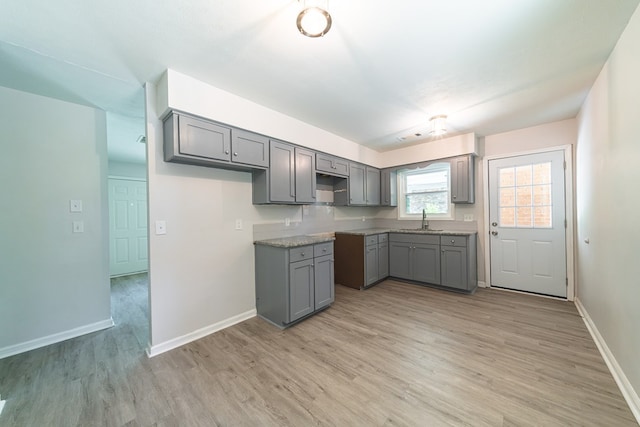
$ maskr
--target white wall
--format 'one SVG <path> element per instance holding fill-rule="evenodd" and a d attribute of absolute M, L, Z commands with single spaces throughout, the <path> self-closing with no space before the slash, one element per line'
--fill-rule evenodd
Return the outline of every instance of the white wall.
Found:
<path fill-rule="evenodd" d="M 640 401 L 638 395 L 640 383 L 640 225 L 637 220 L 640 209 L 640 166 L 640 78 L 640 8 L 633 16 L 592 89 L 579 115 L 577 158 L 577 229 L 578 297 L 631 385 L 635 389 L 636 415 L 640 420 Z"/>
<path fill-rule="evenodd" d="M 110 313 L 108 253 L 106 125 L 104 112 L 90 108 L 0 87 L 0 124 L 3 154 L 0 158 L 0 237 L 0 358 L 111 325 Z M 70 213 L 69 199 L 80 199 L 83 203 L 83 213 Z M 84 233 L 72 234 L 72 221 L 84 221 Z"/>
<path fill-rule="evenodd" d="M 108 175 L 111 177 L 123 177 L 134 178 L 142 180 L 146 180 L 146 163 L 134 163 L 130 162 L 118 161 L 109 160 L 108 165 Z"/>

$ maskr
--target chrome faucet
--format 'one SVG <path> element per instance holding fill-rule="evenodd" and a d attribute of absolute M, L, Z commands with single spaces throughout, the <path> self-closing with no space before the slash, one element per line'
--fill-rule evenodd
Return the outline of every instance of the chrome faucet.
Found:
<path fill-rule="evenodd" d="M 422 211 L 422 222 L 421 229 L 424 230 L 428 230 L 429 226 L 429 223 L 427 219 L 426 211 L 424 208 Z"/>

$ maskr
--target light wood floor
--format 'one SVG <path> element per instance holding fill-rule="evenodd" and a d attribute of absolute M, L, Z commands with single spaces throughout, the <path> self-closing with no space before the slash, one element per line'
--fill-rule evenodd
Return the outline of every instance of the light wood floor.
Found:
<path fill-rule="evenodd" d="M 637 425 L 572 303 L 482 288 L 473 297 L 389 281 L 362 292 L 337 285 L 335 303 L 331 308 L 283 332 L 257 317 L 152 359 L 146 358 L 145 277 L 113 284 L 116 327 L 0 361 L 0 392 L 7 403 L 0 417 L 0 426 L 121 426 L 148 425 L 171 426 L 267 426 L 272 425 L 409 426 L 521 426 L 536 425 L 633 426 Z"/>

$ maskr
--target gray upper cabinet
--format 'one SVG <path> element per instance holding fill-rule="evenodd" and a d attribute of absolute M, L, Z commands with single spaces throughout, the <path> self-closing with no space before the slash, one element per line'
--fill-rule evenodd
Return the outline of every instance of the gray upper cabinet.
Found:
<path fill-rule="evenodd" d="M 265 170 L 253 170 L 253 204 L 280 204 L 315 203 L 316 195 L 315 152 L 280 141 L 270 140 L 269 168 Z"/>
<path fill-rule="evenodd" d="M 350 163 L 349 168 L 349 205 L 366 205 L 366 166 L 362 164 Z"/>
<path fill-rule="evenodd" d="M 389 206 L 393 207 L 397 206 L 397 172 L 392 169 L 382 169 L 380 172 L 380 206 Z"/>
<path fill-rule="evenodd" d="M 295 147 L 295 201 L 298 203 L 316 203 L 316 179 L 315 156 L 315 152 L 310 150 L 304 149 L 299 147 Z"/>
<path fill-rule="evenodd" d="M 474 170 L 474 158 L 471 154 L 450 159 L 451 167 L 451 203 L 474 203 L 475 199 Z"/>
<path fill-rule="evenodd" d="M 269 179 L 269 186 L 270 202 L 274 202 L 291 203 L 295 202 L 295 151 L 294 146 L 277 141 L 270 140 L 270 167 L 268 171 Z"/>
<path fill-rule="evenodd" d="M 232 155 L 231 160 L 235 162 L 249 165 L 265 167 L 269 167 L 269 137 L 238 129 L 232 129 L 231 138 Z"/>
<path fill-rule="evenodd" d="M 268 166 L 268 139 L 264 136 L 181 113 L 172 112 L 163 121 L 164 145 L 164 161 L 249 171 L 255 167 L 264 168 Z"/>
<path fill-rule="evenodd" d="M 365 188 L 366 194 L 366 205 L 375 206 L 380 206 L 380 198 L 381 194 L 380 189 L 380 171 L 379 169 L 367 166 L 366 169 L 366 184 Z"/>
<path fill-rule="evenodd" d="M 317 172 L 323 173 L 336 176 L 341 176 L 345 177 L 349 175 L 349 162 L 344 159 L 322 153 L 316 153 L 316 168 Z"/>

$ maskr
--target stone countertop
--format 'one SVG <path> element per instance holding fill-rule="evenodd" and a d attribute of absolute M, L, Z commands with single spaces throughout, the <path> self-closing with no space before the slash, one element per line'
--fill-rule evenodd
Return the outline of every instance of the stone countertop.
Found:
<path fill-rule="evenodd" d="M 274 246 L 272 247 L 291 248 L 305 246 L 334 241 L 335 239 L 331 233 L 325 233 L 327 234 L 313 235 L 303 235 L 280 238 L 263 240 L 258 240 L 254 242 L 255 245 Z"/>
<path fill-rule="evenodd" d="M 477 234 L 477 231 L 446 230 L 433 230 L 411 229 L 398 229 L 392 228 L 388 229 L 380 228 L 374 228 L 370 229 L 353 230 L 343 231 L 336 231 L 336 234 L 342 234 L 361 235 L 365 236 L 386 233 L 418 234 L 445 235 L 450 235 L 467 236 Z"/>

